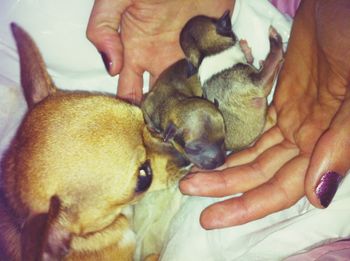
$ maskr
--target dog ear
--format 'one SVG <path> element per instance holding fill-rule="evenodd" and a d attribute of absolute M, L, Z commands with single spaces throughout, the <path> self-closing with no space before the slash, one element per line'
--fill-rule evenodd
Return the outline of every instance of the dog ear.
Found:
<path fill-rule="evenodd" d="M 49 213 L 40 214 L 33 217 L 24 224 L 21 237 L 22 253 L 22 260 L 34 261 L 43 260 L 62 260 L 69 252 L 71 240 L 71 234 L 59 224 L 58 219 L 60 214 L 61 204 L 59 198 L 56 196 L 52 196 L 50 203 Z"/>
<path fill-rule="evenodd" d="M 189 78 L 194 75 L 198 72 L 198 68 L 195 67 L 190 60 L 187 60 L 187 78 Z"/>
<path fill-rule="evenodd" d="M 50 94 L 56 91 L 54 84 L 47 71 L 45 64 L 39 51 L 36 45 L 29 35 L 20 27 L 14 23 L 11 24 L 11 29 L 16 42 L 19 55 L 20 63 L 21 84 L 23 89 L 26 100 L 29 108 L 32 108 L 35 104 L 39 102 L 45 98 Z"/>
<path fill-rule="evenodd" d="M 177 128 L 171 121 L 167 126 L 164 132 L 163 139 L 164 137 L 164 142 L 167 142 L 171 139 L 175 137 L 177 130 Z"/>
<path fill-rule="evenodd" d="M 218 34 L 225 36 L 230 36 L 232 33 L 232 28 L 230 14 L 229 10 L 226 10 L 223 15 L 220 17 L 216 23 L 216 29 Z"/>

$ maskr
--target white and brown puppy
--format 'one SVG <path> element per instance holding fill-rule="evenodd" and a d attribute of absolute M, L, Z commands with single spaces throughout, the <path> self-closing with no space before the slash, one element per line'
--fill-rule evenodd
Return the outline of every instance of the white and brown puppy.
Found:
<path fill-rule="evenodd" d="M 130 225 L 127 207 L 142 197 L 145 191 L 165 187 L 172 178 L 169 174 L 179 175 L 179 168 L 172 160 L 171 154 L 158 154 L 159 150 L 153 147 L 158 143 L 157 139 L 151 136 L 145 125 L 141 109 L 118 99 L 104 95 L 84 92 L 68 92 L 57 89 L 47 72 L 39 51 L 30 37 L 18 25 L 12 24 L 12 30 L 17 43 L 21 67 L 21 82 L 29 110 L 2 162 L 2 170 L 0 198 L 0 256 L 10 260 L 132 260 L 135 247 L 135 237 Z"/>
<path fill-rule="evenodd" d="M 270 47 L 270 51 L 259 70 L 251 65 L 253 59 L 246 41 L 237 41 L 235 45 L 218 54 L 206 58 L 200 66 L 199 71 L 199 76 L 205 97 L 209 100 L 218 104 L 219 109 L 223 115 L 226 127 L 225 147 L 229 150 L 237 151 L 245 148 L 254 142 L 262 132 L 266 121 L 267 101 L 267 97 L 270 92 L 273 85 L 273 81 L 283 61 L 283 49 L 281 37 L 273 27 L 270 27 L 269 33 Z"/>

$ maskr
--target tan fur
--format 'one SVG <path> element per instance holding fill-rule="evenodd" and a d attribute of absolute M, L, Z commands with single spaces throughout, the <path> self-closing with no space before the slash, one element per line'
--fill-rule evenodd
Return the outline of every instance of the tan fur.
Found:
<path fill-rule="evenodd" d="M 17 43 L 20 56 L 22 83 L 29 109 L 2 163 L 3 176 L 1 181 L 2 187 L 0 206 L 0 230 L 0 250 L 6 252 L 10 260 L 46 260 L 53 259 L 76 260 L 132 260 L 135 246 L 135 236 L 130 226 L 130 217 L 127 208 L 141 198 L 147 189 L 154 190 L 166 187 L 173 178 L 168 173 L 178 175 L 180 169 L 176 162 L 172 162 L 172 154 L 162 153 L 155 146 L 162 143 L 150 134 L 144 123 L 142 111 L 137 107 L 109 96 L 84 92 L 70 92 L 57 90 L 47 73 L 39 52 L 32 40 L 20 27 L 13 25 L 12 29 Z M 147 165 L 153 170 L 152 184 L 145 179 Z M 143 189 L 139 191 L 140 182 Z"/>
<path fill-rule="evenodd" d="M 202 60 L 205 56 L 212 55 L 220 52 L 234 45 L 237 39 L 231 32 L 224 32 L 228 35 L 224 38 L 222 33 L 218 33 L 218 27 L 216 26 L 217 20 L 213 18 L 209 18 L 205 16 L 196 16 L 189 20 L 184 27 L 181 32 L 180 37 L 180 44 L 185 55 L 187 60 L 194 65 L 194 67 L 198 68 Z M 219 20 L 225 21 L 225 16 L 229 18 L 230 14 L 226 11 L 223 16 Z M 232 23 L 230 19 L 226 19 L 226 23 Z M 225 26 L 231 28 L 231 24 Z"/>
<path fill-rule="evenodd" d="M 225 145 L 227 149 L 237 151 L 245 148 L 254 142 L 263 131 L 266 120 L 267 101 L 266 98 L 270 92 L 274 80 L 283 60 L 282 38 L 271 26 L 270 31 L 270 52 L 263 64 L 262 69 L 258 70 L 249 64 L 239 63 L 213 76 L 203 84 L 203 91 L 208 99 L 212 101 L 216 100 L 223 115 L 226 127 L 226 132 Z"/>

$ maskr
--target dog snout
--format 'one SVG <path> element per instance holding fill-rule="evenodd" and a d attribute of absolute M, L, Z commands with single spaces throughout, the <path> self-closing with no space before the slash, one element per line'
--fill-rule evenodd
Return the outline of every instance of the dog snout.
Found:
<path fill-rule="evenodd" d="M 188 159 L 198 167 L 204 169 L 214 169 L 220 166 L 224 163 L 226 157 L 225 150 L 221 148 L 223 147 L 221 146 L 209 146 L 205 148 L 202 148 L 201 152 L 197 154 L 188 154 Z"/>
<path fill-rule="evenodd" d="M 222 165 L 225 161 L 225 156 L 221 154 L 219 154 L 214 157 L 215 158 L 209 158 L 205 159 L 201 162 L 201 166 L 200 167 L 204 169 L 214 169 Z"/>

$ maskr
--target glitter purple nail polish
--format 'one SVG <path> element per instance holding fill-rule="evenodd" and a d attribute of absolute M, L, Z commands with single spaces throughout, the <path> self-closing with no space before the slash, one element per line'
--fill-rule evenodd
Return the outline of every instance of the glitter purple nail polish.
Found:
<path fill-rule="evenodd" d="M 106 53 L 102 52 L 100 52 L 100 54 L 102 58 L 104 64 L 107 71 L 109 72 L 110 68 L 112 64 L 108 57 Z"/>
<path fill-rule="evenodd" d="M 336 172 L 330 171 L 329 171 L 322 176 L 316 188 L 315 192 L 320 201 L 321 205 L 326 208 L 328 207 L 332 200 L 334 196 L 343 177 Z"/>

